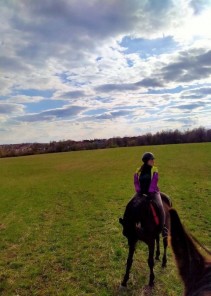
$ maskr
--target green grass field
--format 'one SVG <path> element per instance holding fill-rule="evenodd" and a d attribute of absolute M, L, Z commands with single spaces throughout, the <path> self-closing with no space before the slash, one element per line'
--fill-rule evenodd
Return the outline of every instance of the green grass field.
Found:
<path fill-rule="evenodd" d="M 94 295 L 98 296 L 115 295 L 120 295 L 118 288 L 125 270 L 125 265 L 127 254 L 127 241 L 122 235 L 122 229 L 117 219 L 123 215 L 126 204 L 134 193 L 133 182 L 133 174 L 136 168 L 141 164 L 140 160 L 141 154 L 147 150 L 155 153 L 160 176 L 159 188 L 171 196 L 173 203 L 186 227 L 207 247 L 211 249 L 211 142 L 202 144 L 170 145 L 147 147 L 119 148 L 103 150 L 85 151 L 0 159 L 1 174 L 0 181 L 0 294 L 5 296 L 14 295 Z M 155 269 L 156 281 L 154 291 L 149 295 L 159 295 L 178 296 L 182 294 L 182 285 L 178 275 L 171 249 L 168 249 L 168 267 L 162 271 L 161 263 L 156 263 Z M 144 295 L 143 287 L 147 284 L 149 272 L 147 264 L 147 247 L 140 242 L 136 252 L 127 291 L 122 294 L 127 295 Z"/>

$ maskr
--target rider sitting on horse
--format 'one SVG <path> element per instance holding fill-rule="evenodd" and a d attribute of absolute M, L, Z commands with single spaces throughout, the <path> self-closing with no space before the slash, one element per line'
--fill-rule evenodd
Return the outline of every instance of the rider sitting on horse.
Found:
<path fill-rule="evenodd" d="M 158 171 L 157 167 L 154 166 L 154 155 L 150 152 L 145 152 L 142 157 L 143 165 L 139 168 L 137 170 L 135 174 L 134 175 L 134 184 L 137 196 L 140 196 L 140 198 L 147 197 L 154 201 L 158 209 L 158 214 L 160 222 L 160 230 L 163 230 L 165 218 L 165 215 L 158 185 Z"/>

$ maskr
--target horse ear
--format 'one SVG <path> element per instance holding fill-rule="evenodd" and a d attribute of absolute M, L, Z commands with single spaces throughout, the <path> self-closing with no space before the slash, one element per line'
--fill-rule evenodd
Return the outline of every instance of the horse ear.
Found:
<path fill-rule="evenodd" d="M 170 212 L 171 224 L 171 243 L 173 251 L 175 255 L 176 260 L 179 270 L 179 272 L 186 286 L 191 282 L 193 282 L 195 277 L 203 270 L 204 264 L 204 259 L 197 249 L 192 240 L 187 233 L 184 228 L 177 213 L 175 209 L 170 209 L 169 214 Z"/>
<path fill-rule="evenodd" d="M 119 223 L 123 225 L 123 219 L 121 218 L 119 218 Z"/>

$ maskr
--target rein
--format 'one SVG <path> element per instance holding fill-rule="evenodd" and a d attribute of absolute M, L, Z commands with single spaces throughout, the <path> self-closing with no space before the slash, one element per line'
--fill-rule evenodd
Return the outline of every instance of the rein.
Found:
<path fill-rule="evenodd" d="M 198 241 L 198 239 L 197 239 L 191 234 L 189 234 L 193 241 L 199 245 L 207 254 L 211 256 L 211 251 L 209 250 Z"/>

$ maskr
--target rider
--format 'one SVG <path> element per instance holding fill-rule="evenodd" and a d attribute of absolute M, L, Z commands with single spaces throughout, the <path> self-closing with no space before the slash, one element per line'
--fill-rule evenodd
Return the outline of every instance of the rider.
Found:
<path fill-rule="evenodd" d="M 137 170 L 135 174 L 134 175 L 134 184 L 137 195 L 141 197 L 146 196 L 147 196 L 153 200 L 157 206 L 159 212 L 160 224 L 161 229 L 159 230 L 163 230 L 165 219 L 165 214 L 160 193 L 158 186 L 158 171 L 157 167 L 154 166 L 154 159 L 155 159 L 154 155 L 150 152 L 145 152 L 142 157 L 143 165 L 139 168 Z"/>

